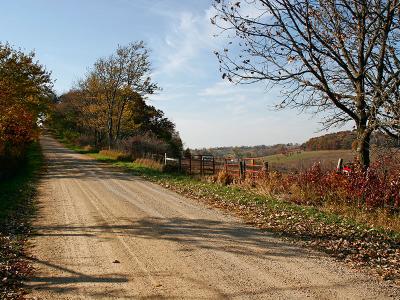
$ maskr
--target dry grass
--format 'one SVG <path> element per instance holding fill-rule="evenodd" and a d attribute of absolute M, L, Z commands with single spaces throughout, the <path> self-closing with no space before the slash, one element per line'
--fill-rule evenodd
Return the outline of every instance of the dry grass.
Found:
<path fill-rule="evenodd" d="M 278 184 L 274 185 L 257 185 L 256 188 L 251 187 L 251 190 L 263 196 L 273 197 L 284 202 L 290 202 L 309 205 L 317 207 L 321 211 L 337 214 L 361 224 L 367 224 L 374 228 L 387 230 L 400 233 L 400 215 L 391 213 L 385 209 L 378 209 L 370 210 L 365 208 L 361 208 L 338 201 L 339 202 L 333 202 L 315 203 L 304 201 L 306 197 L 313 198 L 303 193 L 299 188 L 294 185 L 288 190 L 284 190 L 284 188 Z"/>
<path fill-rule="evenodd" d="M 280 172 L 270 172 L 267 177 L 262 176 L 256 180 L 248 179 L 241 181 L 233 181 L 233 185 L 258 194 L 264 196 L 275 198 L 283 202 L 299 204 L 318 208 L 318 210 L 339 215 L 347 218 L 361 224 L 367 224 L 373 228 L 378 228 L 400 233 L 400 217 L 399 213 L 394 212 L 389 209 L 376 207 L 360 206 L 347 200 L 348 194 L 344 189 L 327 190 L 322 196 L 318 192 L 312 182 L 304 182 L 296 180 L 297 176 Z M 216 183 L 227 184 L 220 180 L 215 180 Z"/>
<path fill-rule="evenodd" d="M 123 152 L 114 150 L 102 150 L 98 153 L 101 155 L 112 158 L 112 159 L 124 161 L 129 161 L 130 159 L 130 155 Z"/>
<path fill-rule="evenodd" d="M 86 152 L 92 152 L 96 151 L 95 147 L 94 147 L 91 145 L 87 145 L 83 147 L 83 150 Z"/>
<path fill-rule="evenodd" d="M 233 176 L 227 173 L 223 170 L 219 172 L 218 173 L 215 177 L 214 175 L 215 181 L 215 182 L 219 183 L 223 185 L 228 185 L 233 183 L 234 181 L 234 180 Z"/>
<path fill-rule="evenodd" d="M 159 171 L 163 171 L 164 165 L 158 161 L 146 158 L 140 158 L 135 160 L 135 164 L 145 167 L 155 170 Z"/>

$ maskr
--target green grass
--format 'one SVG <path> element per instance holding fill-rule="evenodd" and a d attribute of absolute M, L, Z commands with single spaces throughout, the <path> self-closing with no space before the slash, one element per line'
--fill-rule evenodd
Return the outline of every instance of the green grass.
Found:
<path fill-rule="evenodd" d="M 36 190 L 36 182 L 38 177 L 38 173 L 43 163 L 43 158 L 40 146 L 37 142 L 30 146 L 28 150 L 26 163 L 22 165 L 16 174 L 11 178 L 0 182 L 0 225 L 4 225 L 4 223 L 8 221 L 9 216 L 20 213 L 19 210 L 23 210 L 32 204 L 30 202 Z"/>
<path fill-rule="evenodd" d="M 170 176 L 175 177 L 173 176 L 178 176 L 187 177 L 185 176 L 176 174 L 172 175 L 167 173 L 163 173 L 157 170 L 138 164 L 134 162 L 120 161 L 112 157 L 108 156 L 98 153 L 88 153 L 89 156 L 94 158 L 99 161 L 110 164 L 114 166 L 122 168 L 127 171 L 133 175 L 137 176 L 146 177 L 149 179 L 153 178 L 155 179 L 159 179 Z"/>
<path fill-rule="evenodd" d="M 57 140 L 61 143 L 67 148 L 81 154 L 97 153 L 99 151 L 95 150 L 88 150 L 74 144 L 68 136 L 61 130 L 50 129 L 49 131 L 52 135 L 56 137 Z"/>
<path fill-rule="evenodd" d="M 304 151 L 290 155 L 277 154 L 263 157 L 270 162 L 286 162 L 302 160 L 307 159 L 330 159 L 344 157 L 348 158 L 352 158 L 355 153 L 351 150 L 322 150 L 318 151 Z"/>
<path fill-rule="evenodd" d="M 294 171 L 303 170 L 310 167 L 315 163 L 320 162 L 323 169 L 334 169 L 336 166 L 339 158 L 343 158 L 345 163 L 354 160 L 355 153 L 351 150 L 323 150 L 321 151 L 304 151 L 299 153 L 295 153 L 288 155 L 279 154 L 263 157 L 263 161 L 264 160 L 268 162 L 272 170 L 289 171 Z"/>
<path fill-rule="evenodd" d="M 63 145 L 69 149 L 81 154 L 86 154 L 95 153 L 99 152 L 96 150 L 87 150 L 79 146 L 75 145 L 67 140 L 68 139 L 62 138 L 58 138 L 58 139 Z"/>

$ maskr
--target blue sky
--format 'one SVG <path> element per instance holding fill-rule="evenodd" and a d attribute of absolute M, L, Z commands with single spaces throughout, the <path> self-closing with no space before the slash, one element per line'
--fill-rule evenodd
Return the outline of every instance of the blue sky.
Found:
<path fill-rule="evenodd" d="M 297 111 L 272 111 L 271 106 L 279 101 L 279 89 L 267 90 L 261 85 L 242 85 L 236 86 L 222 81 L 218 69 L 218 62 L 212 50 L 220 49 L 224 43 L 223 38 L 213 38 L 216 29 L 211 25 L 209 19 L 213 13 L 210 0 L 35 0 L 3 1 L 0 22 L 0 41 L 9 43 L 26 51 L 35 50 L 39 61 L 52 71 L 56 92 L 61 93 L 67 91 L 77 79 L 81 78 L 97 58 L 113 53 L 118 44 L 123 45 L 133 41 L 144 40 L 152 51 L 153 79 L 164 89 L 148 100 L 155 106 L 163 110 L 167 116 L 175 122 L 186 146 L 197 147 L 270 144 L 294 142 L 302 142 L 313 136 L 321 135 L 319 119 L 310 114 L 299 115 Z"/>

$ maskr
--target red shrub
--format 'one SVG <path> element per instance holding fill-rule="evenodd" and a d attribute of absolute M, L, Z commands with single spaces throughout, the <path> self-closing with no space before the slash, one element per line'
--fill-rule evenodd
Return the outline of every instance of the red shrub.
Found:
<path fill-rule="evenodd" d="M 0 179 L 11 175 L 15 173 L 25 156 L 26 149 L 29 143 L 36 139 L 38 135 L 37 129 L 33 115 L 21 106 L 14 106 L 0 109 Z"/>
<path fill-rule="evenodd" d="M 258 188 L 269 194 L 290 194 L 290 199 L 295 202 L 319 205 L 326 202 L 343 203 L 355 205 L 361 208 L 371 209 L 380 208 L 388 208 L 394 211 L 398 211 L 400 207 L 400 165 L 393 164 L 392 158 L 389 157 L 373 164 L 365 171 L 360 165 L 356 164 L 350 174 L 342 174 L 335 171 L 330 171 L 326 172 L 322 171 L 319 164 L 314 165 L 309 169 L 298 174 L 284 174 L 273 172 L 260 177 L 257 183 Z"/>
<path fill-rule="evenodd" d="M 2 152 L 0 155 L 8 155 L 14 157 L 18 157 L 22 155 L 27 144 L 29 144 L 33 140 L 37 138 L 38 134 L 35 122 L 33 115 L 21 106 L 13 106 L 3 110 L 0 119 L 0 143 Z"/>

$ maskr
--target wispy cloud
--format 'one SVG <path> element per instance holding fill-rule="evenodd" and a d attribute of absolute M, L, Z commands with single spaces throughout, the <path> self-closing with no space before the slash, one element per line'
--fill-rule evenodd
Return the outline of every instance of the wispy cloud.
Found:
<path fill-rule="evenodd" d="M 251 86 L 235 85 L 221 80 L 215 83 L 210 86 L 203 89 L 198 93 L 198 97 L 206 102 L 210 102 L 219 103 L 230 115 L 235 116 L 241 116 L 247 114 L 251 108 L 255 103 L 259 103 L 267 100 L 263 88 L 260 86 Z"/>
<path fill-rule="evenodd" d="M 220 81 L 202 90 L 198 93 L 199 96 L 212 97 L 222 97 L 231 95 L 235 92 L 232 91 L 233 88 L 232 85 L 228 86 L 226 82 L 222 81 Z"/>
<path fill-rule="evenodd" d="M 187 73 L 194 74 L 201 72 L 197 66 L 202 62 L 198 60 L 204 52 L 209 56 L 216 47 L 217 41 L 214 37 L 216 29 L 210 22 L 210 18 L 213 14 L 214 7 L 210 7 L 198 14 L 188 11 L 169 12 L 163 11 L 162 15 L 168 18 L 170 22 L 171 29 L 165 37 L 164 42 L 164 47 L 161 51 L 162 60 L 163 62 L 159 68 L 156 75 L 165 74 L 169 75 L 177 73 Z"/>

